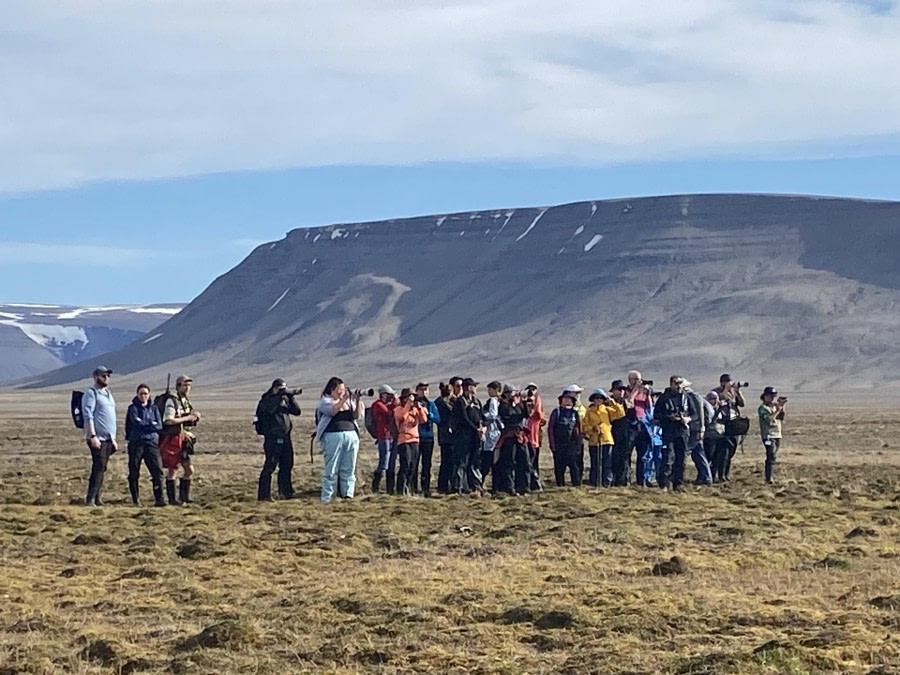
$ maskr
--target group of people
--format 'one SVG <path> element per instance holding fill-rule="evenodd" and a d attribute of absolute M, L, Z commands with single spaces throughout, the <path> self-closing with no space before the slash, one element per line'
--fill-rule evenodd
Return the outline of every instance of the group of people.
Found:
<path fill-rule="evenodd" d="M 615 379 L 608 389 L 594 388 L 583 403 L 584 389 L 574 383 L 564 389 L 551 410 L 545 410 L 538 384 L 530 383 L 523 388 L 494 381 L 488 383 L 486 400 L 478 398 L 479 383 L 472 378 L 453 377 L 438 386 L 438 396 L 431 398 L 427 381 L 397 392 L 387 383 L 368 393 L 378 398 L 367 408 L 362 390 L 350 390 L 339 377 L 328 380 L 316 407 L 314 440 L 323 454 L 321 502 L 355 496 L 357 459 L 364 434 L 373 438 L 379 458 L 370 482 L 371 492 L 431 497 L 435 448 L 439 450 L 436 491 L 441 494 L 486 494 L 489 476 L 491 494 L 521 495 L 542 490 L 539 465 L 544 435 L 550 448 L 556 486 L 581 486 L 585 479 L 585 446 L 588 454 L 587 485 L 607 488 L 634 484 L 679 491 L 685 481 L 685 462 L 689 455 L 696 469 L 696 486 L 728 481 L 737 445 L 749 431 L 744 392 L 747 386 L 723 373 L 717 387 L 700 396 L 684 376 L 674 375 L 661 393 L 637 371 L 630 371 L 626 380 Z M 139 503 L 138 474 L 142 461 L 150 471 L 155 505 L 189 503 L 196 426 L 201 416 L 190 403 L 191 377 L 179 376 L 175 393 L 151 402 L 149 387 L 140 385 L 125 417 L 129 459 L 129 486 L 134 504 Z M 266 453 L 256 493 L 260 501 L 272 501 L 272 475 L 278 470 L 278 493 L 287 500 L 294 497 L 291 475 L 294 458 L 291 418 L 302 413 L 294 391 L 279 377 L 260 398 L 254 422 Z M 101 366 L 94 371 L 94 386 L 84 394 L 84 430 L 93 461 L 86 504 L 102 505 L 100 493 L 109 456 L 116 451 L 115 403 L 107 383 L 112 371 Z M 772 483 L 787 402 L 773 387 L 765 387 L 757 412 L 761 437 L 766 453 L 765 480 Z M 178 496 L 174 493 L 177 469 L 183 469 Z M 166 500 L 161 488 L 165 469 Z"/>

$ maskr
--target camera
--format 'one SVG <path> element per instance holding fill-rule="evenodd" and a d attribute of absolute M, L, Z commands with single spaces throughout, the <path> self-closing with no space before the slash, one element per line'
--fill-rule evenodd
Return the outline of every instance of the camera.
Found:
<path fill-rule="evenodd" d="M 376 392 L 374 388 L 370 388 L 366 389 L 359 389 L 353 390 L 353 394 L 358 397 L 363 396 L 371 397 L 375 396 Z"/>
<path fill-rule="evenodd" d="M 789 399 L 785 396 L 779 396 L 776 400 L 782 403 L 786 403 L 788 400 Z"/>
<path fill-rule="evenodd" d="M 734 383 L 735 386 L 739 388 L 746 388 L 750 386 L 749 382 L 742 382 L 738 381 Z"/>
<path fill-rule="evenodd" d="M 641 381 L 641 385 L 650 387 L 654 386 L 654 382 L 655 381 L 651 380 L 642 379 Z"/>

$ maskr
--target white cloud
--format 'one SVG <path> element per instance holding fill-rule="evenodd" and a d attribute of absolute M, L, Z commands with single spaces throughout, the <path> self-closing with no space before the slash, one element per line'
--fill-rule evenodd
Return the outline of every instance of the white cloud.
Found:
<path fill-rule="evenodd" d="M 43 243 L 0 241 L 0 264 L 8 265 L 21 264 L 47 264 L 86 267 L 119 267 L 128 266 L 157 255 L 146 250 L 95 245 L 67 244 L 47 244 Z"/>
<path fill-rule="evenodd" d="M 214 171 L 355 163 L 391 164 L 438 161 L 517 161 L 601 163 L 718 156 L 819 156 L 834 153 L 877 153 L 900 140 L 900 92 L 891 79 L 900 60 L 900 14 L 896 2 L 856 2 L 832 0 L 684 0 L 677 2 L 502 0 L 297 0 L 134 0 L 125 4 L 99 0 L 71 0 L 65 3 L 4 3 L 0 8 L 0 77 L 4 84 L 4 104 L 0 109 L 0 191 L 43 189 L 96 180 L 179 176 Z"/>

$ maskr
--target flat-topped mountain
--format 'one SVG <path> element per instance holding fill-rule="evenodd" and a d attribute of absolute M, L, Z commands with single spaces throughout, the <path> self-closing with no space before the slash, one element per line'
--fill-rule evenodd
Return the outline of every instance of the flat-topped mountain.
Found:
<path fill-rule="evenodd" d="M 103 360 L 119 372 L 182 370 L 223 385 L 258 386 L 280 373 L 313 388 L 335 373 L 364 386 L 385 380 L 400 384 L 464 373 L 515 381 L 533 378 L 555 386 L 574 380 L 594 387 L 634 366 L 660 381 L 671 372 L 685 373 L 701 387 L 712 386 L 723 370 L 761 385 L 763 379 L 797 391 L 869 387 L 881 380 L 900 382 L 900 357 L 893 341 L 900 326 L 900 265 L 900 203 L 796 196 L 740 195 L 685 195 L 460 213 L 293 230 L 284 239 L 257 247 L 242 263 L 217 279 L 177 316 Z M 67 367 L 34 381 L 37 386 L 60 384 L 85 377 L 85 367 Z"/>

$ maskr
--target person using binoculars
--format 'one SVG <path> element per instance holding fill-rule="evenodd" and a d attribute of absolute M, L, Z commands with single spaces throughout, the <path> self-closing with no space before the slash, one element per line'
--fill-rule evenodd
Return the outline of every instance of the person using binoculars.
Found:
<path fill-rule="evenodd" d="M 395 487 L 396 461 L 397 457 L 396 453 L 395 440 L 392 430 L 393 411 L 396 406 L 395 393 L 391 385 L 383 384 L 377 388 L 378 398 L 372 405 L 372 416 L 374 420 L 376 443 L 378 454 L 378 464 L 374 472 L 371 486 L 373 494 L 379 492 L 382 479 L 386 476 L 386 489 L 389 494 L 393 494 Z"/>
<path fill-rule="evenodd" d="M 614 421 L 624 418 L 625 414 L 623 404 L 614 400 L 603 388 L 596 388 L 589 397 L 589 404 L 584 420 L 584 431 L 587 439 L 590 463 L 588 480 L 588 484 L 594 487 L 611 487 L 614 481 L 614 477 L 612 457 L 614 442 L 612 427 Z"/>
<path fill-rule="evenodd" d="M 258 501 L 272 501 L 271 490 L 271 476 L 278 469 L 277 483 L 279 492 L 284 499 L 291 499 L 295 496 L 292 481 L 292 471 L 294 463 L 294 451 L 291 438 L 292 426 L 291 416 L 300 416 L 301 410 L 295 397 L 303 391 L 288 389 L 285 379 L 277 378 L 262 396 L 256 408 L 255 423 L 257 433 L 264 437 L 263 447 L 265 458 L 258 482 Z"/>
<path fill-rule="evenodd" d="M 785 416 L 785 409 L 788 399 L 783 396 L 779 396 L 777 390 L 771 386 L 766 386 L 760 398 L 762 402 L 758 408 L 759 423 L 761 438 L 766 452 L 765 467 L 765 480 L 767 484 L 774 484 L 774 469 L 782 437 L 782 427 Z"/>
<path fill-rule="evenodd" d="M 720 376 L 720 385 L 712 390 L 718 395 L 720 405 L 726 408 L 724 414 L 727 420 L 740 416 L 740 408 L 745 407 L 746 402 L 741 389 L 749 386 L 748 382 L 735 381 L 730 374 L 725 373 Z M 740 439 L 735 436 L 723 435 L 722 440 L 722 450 L 724 454 L 721 464 L 720 478 L 724 481 L 730 480 L 730 474 L 731 464 L 736 453 Z"/>
<path fill-rule="evenodd" d="M 409 496 L 415 484 L 414 472 L 418 461 L 420 433 L 419 426 L 428 421 L 428 409 L 423 406 L 422 402 L 410 388 L 403 388 L 401 392 L 398 404 L 393 410 L 393 414 L 397 433 L 396 445 L 396 452 L 399 462 L 399 470 L 397 474 L 396 491 L 399 496 Z"/>

